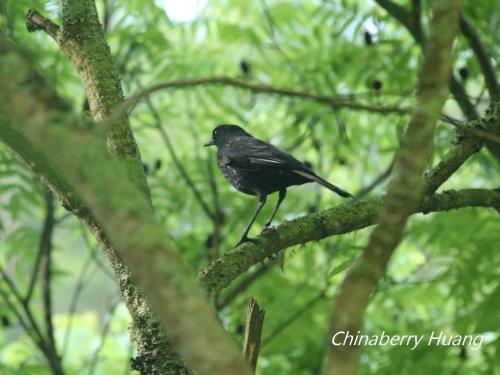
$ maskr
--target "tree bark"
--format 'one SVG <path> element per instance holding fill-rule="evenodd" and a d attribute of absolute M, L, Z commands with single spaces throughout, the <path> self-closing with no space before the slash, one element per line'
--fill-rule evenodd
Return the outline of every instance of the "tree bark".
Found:
<path fill-rule="evenodd" d="M 389 184 L 387 198 L 382 212 L 378 220 L 379 224 L 374 230 L 364 251 L 347 273 L 336 299 L 330 322 L 330 334 L 355 332 L 361 329 L 363 316 L 371 294 L 380 279 L 385 273 L 391 256 L 401 240 L 408 217 L 414 212 L 420 202 L 424 184 L 422 174 L 431 154 L 435 124 L 439 117 L 447 95 L 452 63 L 451 49 L 458 25 L 459 3 L 455 0 L 440 0 L 432 3 L 433 17 L 431 24 L 430 37 L 425 46 L 423 66 L 420 71 L 417 100 L 409 126 L 396 156 L 394 177 Z M 324 374 L 341 375 L 355 375 L 360 347 L 354 346 L 336 346 L 329 342 L 323 370 Z"/>
<path fill-rule="evenodd" d="M 73 114 L 67 106 L 32 68 L 29 56 L 22 53 L 6 40 L 0 37 L 0 81 L 3 87 L 0 91 L 0 112 L 4 114 L 4 122 L 14 125 L 24 132 L 4 130 L 9 126 L 2 126 L 1 131 L 3 140 L 23 157 L 33 155 L 33 146 L 45 156 L 39 160 L 27 160 L 35 170 L 43 172 L 47 166 L 40 164 L 40 160 L 52 159 L 47 176 L 54 178 L 64 176 L 49 186 L 54 187 L 66 186 L 68 190 L 55 192 L 65 203 L 77 203 L 75 211 L 93 232 L 109 252 L 113 266 L 123 278 L 119 281 L 126 288 L 130 282 L 124 263 L 129 267 L 134 281 L 149 298 L 162 327 L 168 329 L 174 343 L 191 368 L 201 374 L 220 374 L 249 373 L 238 348 L 226 334 L 215 316 L 215 312 L 196 282 L 192 271 L 173 247 L 170 239 L 164 235 L 164 229 L 154 221 L 148 197 L 131 181 L 126 169 L 119 160 L 110 159 L 102 132 L 91 122 Z M 126 296 L 126 300 L 134 302 L 138 295 Z M 154 360 L 160 362 L 166 359 L 158 356 Z M 149 340 L 156 340 L 154 330 Z M 212 352 L 225 354 L 213 357 Z"/>
<path fill-rule="evenodd" d="M 92 116 L 96 122 L 104 120 L 124 100 L 118 72 L 105 39 L 103 30 L 98 18 L 95 2 L 91 0 L 64 0 L 63 5 L 63 29 L 34 10 L 29 11 L 27 17 L 27 26 L 30 31 L 42 29 L 53 38 L 68 58 L 73 62 L 82 81 Z M 115 249 L 93 217 L 85 215 L 80 217 L 102 245 L 107 255 L 113 270 L 117 278 L 122 296 L 132 318 L 132 335 L 137 344 L 138 355 L 132 362 L 132 367 L 144 374 L 169 374 L 188 373 L 180 356 L 175 352 L 165 333 L 158 322 L 154 317 L 146 300 L 131 280 L 128 268 L 119 258 Z M 110 126 L 106 135 L 109 153 L 125 167 L 130 178 L 143 193 L 150 199 L 150 195 L 139 151 L 130 127 L 127 113 L 122 113 Z"/>

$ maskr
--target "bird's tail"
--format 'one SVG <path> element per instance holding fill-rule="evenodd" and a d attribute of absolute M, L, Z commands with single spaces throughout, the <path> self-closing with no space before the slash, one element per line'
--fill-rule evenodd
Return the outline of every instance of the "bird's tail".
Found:
<path fill-rule="evenodd" d="M 353 196 L 351 194 L 332 184 L 324 179 L 320 177 L 313 172 L 304 171 L 300 170 L 294 170 L 294 172 L 312 181 L 316 182 L 325 187 L 331 190 L 337 194 L 343 197 L 344 197 L 348 198 Z"/>

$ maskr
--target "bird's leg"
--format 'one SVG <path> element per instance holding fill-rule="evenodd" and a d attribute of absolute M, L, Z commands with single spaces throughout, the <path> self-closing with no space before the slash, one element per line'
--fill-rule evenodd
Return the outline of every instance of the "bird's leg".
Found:
<path fill-rule="evenodd" d="M 287 190 L 285 189 L 283 189 L 279 191 L 279 195 L 278 199 L 277 204 L 274 209 L 269 220 L 267 222 L 264 227 L 265 227 L 264 230 L 270 226 L 274 217 L 278 210 L 281 204 L 285 198 L 286 196 Z"/>
<path fill-rule="evenodd" d="M 259 213 L 265 204 L 266 203 L 267 195 L 258 194 L 259 204 L 251 219 L 244 232 L 241 238 L 236 246 L 237 246 L 245 242 L 249 242 L 256 241 L 247 237 L 248 234 L 253 224 Z"/>

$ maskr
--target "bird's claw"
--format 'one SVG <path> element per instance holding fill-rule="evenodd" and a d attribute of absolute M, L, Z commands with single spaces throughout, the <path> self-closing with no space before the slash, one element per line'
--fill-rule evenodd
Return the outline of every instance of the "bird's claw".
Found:
<path fill-rule="evenodd" d="M 245 236 L 246 237 L 242 237 L 238 243 L 237 243 L 235 247 L 237 247 L 242 244 L 248 242 L 254 243 L 255 244 L 259 244 L 259 240 L 258 240 L 254 238 L 250 238 Z"/>
<path fill-rule="evenodd" d="M 262 230 L 261 233 L 262 234 L 271 233 L 269 232 L 273 232 L 277 229 L 274 227 L 269 225 L 265 225 Z"/>

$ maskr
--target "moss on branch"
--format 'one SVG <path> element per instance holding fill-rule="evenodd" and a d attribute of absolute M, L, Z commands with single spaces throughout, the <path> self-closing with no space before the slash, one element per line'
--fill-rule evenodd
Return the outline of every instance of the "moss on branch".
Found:
<path fill-rule="evenodd" d="M 313 241 L 317 241 L 331 236 L 343 234 L 362 229 L 375 224 L 378 217 L 381 213 L 385 203 L 385 198 L 376 197 L 365 201 L 348 203 L 286 222 L 271 230 L 257 237 L 259 244 L 246 243 L 226 253 L 213 263 L 201 269 L 199 273 L 199 279 L 205 289 L 212 293 L 219 291 L 229 285 L 234 279 L 254 265 L 268 258 L 289 247 Z M 481 189 L 467 189 L 456 191 L 446 191 L 426 199 L 413 213 L 425 213 L 443 211 L 468 207 L 489 207 L 496 208 L 500 207 L 500 191 Z"/>

